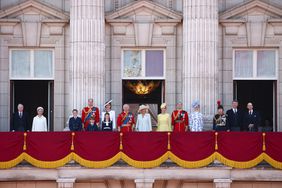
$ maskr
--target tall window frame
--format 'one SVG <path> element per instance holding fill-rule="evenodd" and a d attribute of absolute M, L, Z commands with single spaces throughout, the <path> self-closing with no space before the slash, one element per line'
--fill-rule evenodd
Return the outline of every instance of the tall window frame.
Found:
<path fill-rule="evenodd" d="M 9 76 L 10 80 L 54 80 L 55 76 L 55 58 L 54 49 L 52 48 L 10 48 L 9 51 Z M 29 71 L 30 71 L 28 76 L 14 76 L 13 73 L 13 52 L 15 51 L 29 51 Z M 51 75 L 46 77 L 47 76 L 36 76 L 35 67 L 35 52 L 41 52 L 43 51 L 50 51 L 51 55 L 52 55 L 51 60 Z"/>
<path fill-rule="evenodd" d="M 121 53 L 121 79 L 124 80 L 165 80 L 166 74 L 166 49 L 162 48 L 122 48 Z M 163 53 L 163 75 L 161 76 L 146 76 L 146 51 L 162 51 Z M 141 68 L 142 66 L 141 74 L 143 75 L 139 76 L 126 76 L 124 73 L 125 65 L 125 61 L 124 57 L 125 51 L 141 51 Z"/>
<path fill-rule="evenodd" d="M 255 49 L 251 48 L 236 48 L 238 49 L 233 49 L 233 53 L 232 66 L 233 70 L 232 72 L 233 80 L 278 80 L 278 72 L 279 68 L 278 65 L 279 60 L 278 53 L 278 49 L 276 48 L 259 48 Z M 258 73 L 258 52 L 260 52 L 261 51 L 270 51 L 274 52 L 275 56 L 274 59 L 275 63 L 274 61 L 275 70 L 274 71 L 275 75 L 271 76 L 259 76 Z M 245 52 L 250 51 L 248 52 L 252 52 L 252 74 L 251 76 L 247 76 L 239 77 L 241 76 L 236 76 L 236 52 L 240 52 L 239 51 Z"/>

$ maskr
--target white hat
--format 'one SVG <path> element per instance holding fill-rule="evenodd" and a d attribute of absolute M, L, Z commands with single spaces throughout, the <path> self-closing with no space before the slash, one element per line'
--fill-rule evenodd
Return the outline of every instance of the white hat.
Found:
<path fill-rule="evenodd" d="M 109 104 L 111 104 L 112 100 L 113 99 L 109 100 L 106 102 L 105 101 L 104 107 L 105 107 Z"/>
<path fill-rule="evenodd" d="M 150 108 L 146 105 L 143 105 L 139 106 L 138 112 L 139 112 L 145 109 L 149 109 Z"/>
<path fill-rule="evenodd" d="M 38 112 L 40 110 L 44 111 L 43 107 L 38 107 L 37 110 Z"/>
<path fill-rule="evenodd" d="M 162 103 L 160 107 L 160 109 L 166 108 L 167 107 L 166 103 Z"/>

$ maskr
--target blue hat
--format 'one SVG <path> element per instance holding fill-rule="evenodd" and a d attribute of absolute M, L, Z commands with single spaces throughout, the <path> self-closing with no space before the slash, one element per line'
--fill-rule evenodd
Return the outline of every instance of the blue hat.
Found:
<path fill-rule="evenodd" d="M 199 100 L 196 100 L 192 102 L 192 107 L 195 108 L 199 107 L 200 105 Z"/>
<path fill-rule="evenodd" d="M 183 104 L 183 102 L 181 101 L 177 101 L 176 105 L 177 104 Z"/>

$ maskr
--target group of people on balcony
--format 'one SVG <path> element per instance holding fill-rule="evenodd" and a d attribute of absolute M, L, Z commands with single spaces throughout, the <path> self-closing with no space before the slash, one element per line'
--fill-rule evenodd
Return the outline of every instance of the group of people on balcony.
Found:
<path fill-rule="evenodd" d="M 123 111 L 116 117 L 115 111 L 111 109 L 112 100 L 108 101 L 104 104 L 104 111 L 100 114 L 99 108 L 94 106 L 94 103 L 93 99 L 88 99 L 88 105 L 82 109 L 81 118 L 77 109 L 72 109 L 72 117 L 69 118 L 68 123 L 70 131 L 109 131 L 132 132 L 130 131 L 147 132 L 152 131 L 152 127 L 151 116 L 149 112 L 149 106 L 144 104 L 140 105 L 136 119 L 131 111 L 130 113 L 130 107 L 127 103 L 123 105 Z M 203 131 L 204 126 L 202 113 L 200 111 L 200 105 L 199 101 L 194 101 L 192 104 L 192 112 L 188 115 L 187 111 L 183 110 L 183 106 L 181 102 L 176 103 L 176 108 L 171 115 L 167 112 L 167 107 L 166 103 L 160 104 L 161 112 L 157 117 L 157 131 L 166 131 L 183 132 L 190 131 L 194 132 Z M 261 122 L 261 118 L 259 113 L 253 109 L 253 103 L 247 103 L 247 112 L 244 112 L 238 108 L 238 101 L 234 100 L 232 103 L 232 108 L 225 113 L 222 105 L 218 102 L 217 114 L 213 117 L 213 131 L 249 131 L 253 132 L 258 131 Z M 33 117 L 32 127 L 28 128 L 28 117 L 24 110 L 24 106 L 21 104 L 18 105 L 18 112 L 14 113 L 11 119 L 11 131 L 47 131 L 47 123 L 46 119 L 43 115 L 44 110 L 41 106 L 37 108 L 37 116 Z"/>
<path fill-rule="evenodd" d="M 228 110 L 224 114 L 224 109 L 222 105 L 220 105 L 220 101 L 218 101 L 218 107 L 217 114 L 214 116 L 213 121 L 213 130 L 218 131 L 242 131 L 257 132 L 259 127 L 261 124 L 261 117 L 259 113 L 253 109 L 253 105 L 250 101 L 247 105 L 247 110 L 245 111 L 238 109 L 238 101 L 233 99 L 232 104 L 232 108 Z"/>
<path fill-rule="evenodd" d="M 123 111 L 118 115 L 116 120 L 115 112 L 111 108 L 111 100 L 106 102 L 104 106 L 105 110 L 100 115 L 99 109 L 93 105 L 93 99 L 88 99 L 88 107 L 83 108 L 81 118 L 77 115 L 78 110 L 74 109 L 73 112 L 73 116 L 69 120 L 69 127 L 70 131 L 80 131 L 84 130 L 89 131 L 109 131 L 130 132 L 134 131 L 141 132 L 148 132 L 153 131 L 152 128 L 151 116 L 149 112 L 149 106 L 143 104 L 139 106 L 137 118 L 133 116 L 135 115 L 130 111 L 130 107 L 127 103 L 123 105 Z M 161 112 L 157 118 L 157 131 L 168 131 L 183 132 L 191 130 L 192 131 L 203 131 L 203 116 L 200 112 L 200 106 L 199 102 L 195 101 L 192 106 L 194 110 L 191 114 L 191 116 L 189 119 L 188 113 L 182 109 L 182 102 L 177 103 L 175 112 L 174 110 L 171 116 L 167 111 L 167 106 L 165 102 L 160 106 Z"/>

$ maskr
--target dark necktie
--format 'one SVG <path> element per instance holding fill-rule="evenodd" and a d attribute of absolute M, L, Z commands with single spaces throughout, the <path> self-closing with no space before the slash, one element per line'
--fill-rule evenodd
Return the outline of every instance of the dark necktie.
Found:
<path fill-rule="evenodd" d="M 22 112 L 19 112 L 19 117 L 22 118 Z"/>

